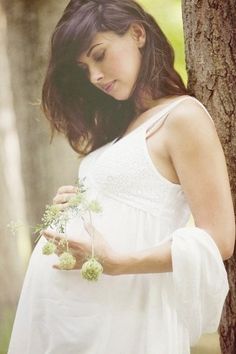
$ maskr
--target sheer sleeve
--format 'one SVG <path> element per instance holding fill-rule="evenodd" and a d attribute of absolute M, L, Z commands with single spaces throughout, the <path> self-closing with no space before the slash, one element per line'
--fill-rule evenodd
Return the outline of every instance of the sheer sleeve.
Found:
<path fill-rule="evenodd" d="M 176 307 L 179 316 L 189 332 L 190 343 L 194 344 L 203 333 L 208 333 L 217 331 L 225 299 L 229 289 L 227 275 L 221 255 L 213 239 L 205 230 L 195 227 L 178 228 L 171 235 L 172 245 L 173 278 Z"/>

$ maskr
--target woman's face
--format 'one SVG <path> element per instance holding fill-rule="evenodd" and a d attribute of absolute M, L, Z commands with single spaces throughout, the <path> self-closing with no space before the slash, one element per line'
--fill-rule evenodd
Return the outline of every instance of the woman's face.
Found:
<path fill-rule="evenodd" d="M 124 36 L 117 36 L 113 31 L 102 32 L 98 32 L 95 36 L 89 49 L 78 57 L 77 62 L 80 67 L 85 71 L 90 82 L 99 89 L 118 100 L 124 100 L 128 99 L 134 90 L 136 81 L 140 70 L 141 62 L 141 54 L 139 48 L 145 43 L 142 34 L 137 33 L 137 27 L 136 29 L 131 26 Z"/>

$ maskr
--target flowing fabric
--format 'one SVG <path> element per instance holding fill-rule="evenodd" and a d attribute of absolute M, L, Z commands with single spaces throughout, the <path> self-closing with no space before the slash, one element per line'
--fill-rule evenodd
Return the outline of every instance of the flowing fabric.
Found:
<path fill-rule="evenodd" d="M 209 333 L 217 330 L 220 319 L 223 306 L 228 290 L 228 286 L 227 275 L 224 267 L 222 267 L 222 259 L 218 249 L 211 236 L 205 230 L 195 227 L 177 229 L 172 235 L 172 251 L 173 273 L 174 291 L 177 299 L 176 308 L 179 316 L 182 320 L 188 330 L 191 344 L 195 344 L 202 333 Z"/>
<path fill-rule="evenodd" d="M 41 250 L 46 241 L 43 237 L 34 249 L 26 275 L 18 307 L 8 354 L 175 354 L 189 354 L 191 344 L 196 342 L 202 333 L 216 331 L 218 326 L 223 304 L 228 290 L 227 276 L 218 250 L 211 236 L 205 231 L 198 228 L 186 227 L 191 213 L 181 186 L 166 179 L 155 167 L 149 154 L 146 138 L 148 130 L 161 120 L 166 118 L 171 109 L 184 100 L 193 98 L 184 96 L 168 105 L 126 136 L 107 144 L 86 156 L 80 165 L 79 178 L 85 178 L 85 183 L 92 196 L 97 198 L 103 207 L 103 213 L 94 219 L 94 225 L 115 250 L 125 253 L 143 250 L 171 240 L 173 264 L 173 272 L 158 274 L 143 274 L 112 276 L 102 274 L 98 282 L 91 283 L 81 278 L 80 270 L 60 271 L 51 268 L 57 261 L 57 256 L 43 256 Z M 77 239 L 88 236 L 76 217 L 68 225 L 66 232 L 70 238 Z"/>

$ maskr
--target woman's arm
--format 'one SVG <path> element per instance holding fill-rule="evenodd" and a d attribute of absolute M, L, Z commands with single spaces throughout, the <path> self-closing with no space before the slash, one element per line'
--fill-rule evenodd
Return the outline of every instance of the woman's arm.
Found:
<path fill-rule="evenodd" d="M 178 105 L 169 115 L 164 125 L 166 140 L 166 147 L 193 215 L 196 227 L 205 230 L 213 239 L 218 248 L 223 259 L 229 259 L 233 253 L 235 238 L 235 221 L 231 194 L 225 160 L 221 145 L 214 126 L 204 109 L 196 102 L 192 100 L 185 100 L 182 104 Z M 152 273 L 171 272 L 172 268 L 171 240 L 152 248 L 130 254 L 119 254 L 109 246 L 100 233 L 95 230 L 95 253 L 103 263 L 104 273 L 113 275 L 122 274 Z M 86 255 L 90 253 L 90 240 L 81 242 L 70 241 L 70 246 L 78 260 L 76 268 L 80 268 Z M 45 232 L 47 238 L 54 238 L 56 233 Z M 87 231 L 92 234 L 92 225 L 86 225 Z"/>
<path fill-rule="evenodd" d="M 166 147 L 175 169 L 189 205 L 195 222 L 196 227 L 203 229 L 213 238 L 224 260 L 230 258 L 233 254 L 235 238 L 235 223 L 232 199 L 224 154 L 217 134 L 215 128 L 207 114 L 201 106 L 196 102 L 192 100 L 187 100 L 175 108 L 169 115 L 164 125 L 166 133 Z M 117 274 L 167 272 L 172 270 L 171 241 L 154 248 L 121 257 L 117 259 Z"/>
<path fill-rule="evenodd" d="M 233 252 L 235 239 L 235 220 L 232 199 L 224 154 L 217 134 L 215 128 L 207 114 L 199 104 L 192 100 L 186 100 L 183 104 L 178 106 L 166 122 L 166 127 L 169 131 L 167 144 L 169 153 L 174 165 L 184 192 L 191 210 L 196 226 L 205 230 L 211 235 L 218 247 L 223 259 L 230 258 Z"/>

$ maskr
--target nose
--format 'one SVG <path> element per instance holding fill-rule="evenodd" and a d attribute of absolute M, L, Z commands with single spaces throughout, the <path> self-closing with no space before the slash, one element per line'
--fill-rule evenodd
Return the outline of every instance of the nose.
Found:
<path fill-rule="evenodd" d="M 90 82 L 95 85 L 100 81 L 103 79 L 103 73 L 97 68 L 94 68 L 90 69 Z"/>

